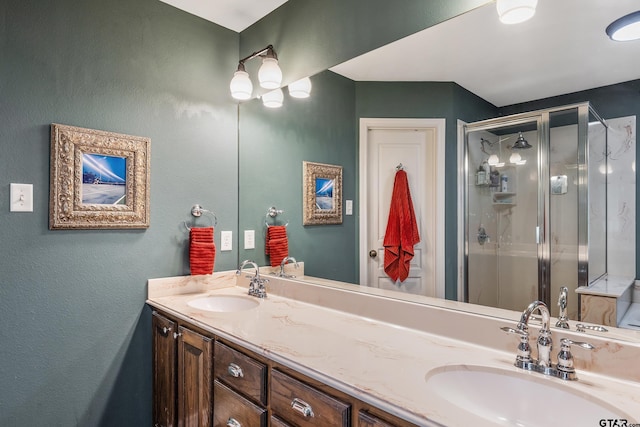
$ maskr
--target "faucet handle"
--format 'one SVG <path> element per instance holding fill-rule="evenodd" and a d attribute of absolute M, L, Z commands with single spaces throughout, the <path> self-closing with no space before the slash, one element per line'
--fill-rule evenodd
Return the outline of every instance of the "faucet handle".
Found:
<path fill-rule="evenodd" d="M 517 348 L 515 366 L 527 369 L 532 362 L 531 355 L 531 349 L 529 343 L 529 334 L 527 330 L 520 328 L 516 329 L 509 327 L 501 327 L 500 329 L 505 332 L 512 334 L 518 335 L 520 338 L 520 342 Z"/>
<path fill-rule="evenodd" d="M 577 378 L 573 364 L 574 360 L 571 350 L 571 345 L 575 345 L 584 349 L 593 350 L 595 347 L 589 343 L 576 341 L 566 338 L 561 338 L 561 349 L 558 354 L 557 371 L 560 378 L 567 380 L 577 380 Z"/>

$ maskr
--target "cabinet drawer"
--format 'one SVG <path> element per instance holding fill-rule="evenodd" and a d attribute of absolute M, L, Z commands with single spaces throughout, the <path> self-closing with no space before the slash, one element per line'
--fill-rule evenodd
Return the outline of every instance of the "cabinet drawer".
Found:
<path fill-rule="evenodd" d="M 299 427 L 318 426 L 349 426 L 350 412 L 350 405 L 334 398 L 283 373 L 274 369 L 271 378 L 271 408 L 274 414 L 286 421 Z"/>
<path fill-rule="evenodd" d="M 266 410 L 259 407 L 230 389 L 218 381 L 214 381 L 214 427 L 267 427 L 267 414 Z"/>
<path fill-rule="evenodd" d="M 395 427 L 395 425 L 391 424 L 364 411 L 360 411 L 358 415 L 358 427 Z"/>
<path fill-rule="evenodd" d="M 214 351 L 214 376 L 235 390 L 249 398 L 266 406 L 266 380 L 267 366 L 219 342 L 216 341 Z"/>
<path fill-rule="evenodd" d="M 271 419 L 270 423 L 270 427 L 293 427 L 280 419 L 276 417 L 272 416 Z"/>

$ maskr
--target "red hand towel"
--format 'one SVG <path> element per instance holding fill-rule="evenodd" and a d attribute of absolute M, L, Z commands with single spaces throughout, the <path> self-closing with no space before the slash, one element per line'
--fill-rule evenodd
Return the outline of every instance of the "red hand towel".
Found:
<path fill-rule="evenodd" d="M 286 233 L 286 226 L 269 226 L 267 229 L 265 252 L 270 258 L 270 264 L 272 267 L 279 266 L 282 260 L 288 256 L 288 241 Z"/>
<path fill-rule="evenodd" d="M 214 235 L 214 231 L 213 227 L 204 227 L 200 228 L 190 228 L 190 244 L 189 248 L 190 270 L 192 275 L 212 274 L 214 269 L 216 249 L 213 237 Z"/>
<path fill-rule="evenodd" d="M 407 173 L 403 170 L 399 170 L 395 177 L 388 221 L 383 244 L 385 248 L 384 259 L 384 269 L 386 273 L 395 283 L 398 279 L 402 282 L 409 276 L 410 262 L 414 255 L 414 245 L 420 241 L 416 219 L 408 184 Z"/>

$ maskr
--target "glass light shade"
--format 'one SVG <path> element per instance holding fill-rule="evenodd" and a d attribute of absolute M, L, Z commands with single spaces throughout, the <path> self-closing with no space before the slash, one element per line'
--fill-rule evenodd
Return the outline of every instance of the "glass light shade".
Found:
<path fill-rule="evenodd" d="M 499 164 L 499 159 L 497 155 L 495 154 L 491 154 L 493 155 L 490 155 L 487 161 L 487 163 L 491 166 L 495 166 Z"/>
<path fill-rule="evenodd" d="M 230 89 L 232 97 L 239 100 L 247 100 L 251 98 L 252 94 L 253 86 L 248 74 L 246 71 L 239 70 L 235 72 L 233 77 L 230 83 Z"/>
<path fill-rule="evenodd" d="M 270 108 L 280 108 L 283 104 L 284 95 L 282 89 L 279 88 L 262 95 L 263 106 Z"/>
<path fill-rule="evenodd" d="M 515 152 L 511 154 L 509 161 L 511 164 L 522 165 L 526 164 L 526 160 L 527 159 L 523 160 L 520 154 Z"/>
<path fill-rule="evenodd" d="M 537 4 L 537 0 L 497 0 L 496 6 L 500 21 L 505 24 L 515 24 L 523 22 L 533 17 L 534 15 Z"/>
<path fill-rule="evenodd" d="M 282 72 L 278 64 L 277 59 L 270 57 L 263 58 L 263 62 L 258 72 L 258 77 L 261 87 L 268 89 L 275 89 L 280 87 L 282 80 Z"/>
<path fill-rule="evenodd" d="M 640 10 L 624 16 L 611 23 L 606 29 L 607 34 L 613 41 L 627 41 L 640 39 Z"/>
<path fill-rule="evenodd" d="M 297 98 L 306 98 L 310 96 L 311 88 L 312 90 L 312 86 L 309 76 L 299 80 L 290 84 L 289 84 L 288 88 L 290 96 Z"/>

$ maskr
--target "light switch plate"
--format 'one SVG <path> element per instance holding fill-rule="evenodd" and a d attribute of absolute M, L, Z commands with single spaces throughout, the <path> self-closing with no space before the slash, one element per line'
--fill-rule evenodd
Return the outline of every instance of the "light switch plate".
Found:
<path fill-rule="evenodd" d="M 244 230 L 244 249 L 254 249 L 255 247 L 255 231 L 253 230 Z"/>
<path fill-rule="evenodd" d="M 33 212 L 33 184 L 26 184 L 10 183 L 10 212 Z"/>
<path fill-rule="evenodd" d="M 220 250 L 223 251 L 231 251 L 232 249 L 232 231 L 221 231 L 221 246 Z"/>
<path fill-rule="evenodd" d="M 345 215 L 352 215 L 353 213 L 353 201 L 351 200 L 346 200 L 345 205 Z"/>

